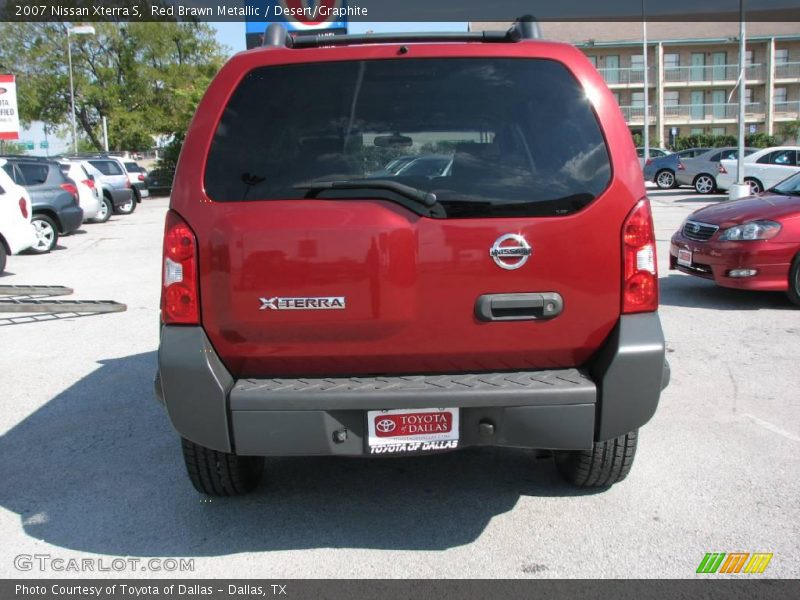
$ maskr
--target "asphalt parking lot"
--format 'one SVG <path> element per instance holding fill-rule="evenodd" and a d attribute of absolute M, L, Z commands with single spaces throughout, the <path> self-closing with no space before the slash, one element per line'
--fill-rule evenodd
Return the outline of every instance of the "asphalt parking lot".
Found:
<path fill-rule="evenodd" d="M 157 347 L 161 238 L 167 199 L 147 199 L 133 215 L 82 228 L 48 256 L 12 256 L 0 284 L 43 284 L 72 286 L 75 299 L 116 300 L 129 306 L 125 313 L 14 323 L 0 313 L 0 405 L 0 577 L 78 577 L 87 573 L 17 570 L 14 557 L 20 554 L 49 554 L 54 558 L 193 557 L 195 572 L 154 574 L 206 577 L 691 577 L 706 552 L 773 552 L 766 577 L 800 577 L 800 404 L 800 312 L 781 293 L 754 293 L 721 289 L 711 283 L 668 270 L 668 238 L 689 212 L 721 197 L 701 197 L 681 191 L 651 191 L 659 248 L 663 322 L 673 377 L 654 419 L 642 430 L 638 455 L 629 479 L 607 491 L 577 492 L 560 481 L 551 462 L 517 450 L 477 449 L 421 458 L 363 459 L 270 459 L 264 484 L 251 497 L 210 501 L 196 494 L 185 475 L 178 440 L 151 394 Z M 154 576 L 150 571 L 125 571 L 127 577 Z M 87 576 L 115 576 L 116 572 L 99 572 Z"/>

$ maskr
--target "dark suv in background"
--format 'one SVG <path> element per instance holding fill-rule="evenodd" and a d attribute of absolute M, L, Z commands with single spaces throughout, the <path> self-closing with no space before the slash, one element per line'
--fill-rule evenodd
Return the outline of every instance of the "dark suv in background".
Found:
<path fill-rule="evenodd" d="M 3 157 L 8 160 L 3 168 L 15 183 L 26 188 L 31 197 L 32 213 L 31 221 L 36 231 L 37 241 L 30 251 L 37 253 L 47 253 L 56 246 L 59 234 L 66 235 L 78 229 L 83 222 L 83 211 L 78 204 L 78 191 L 74 181 L 64 176 L 58 163 L 48 159 L 15 155 Z"/>
<path fill-rule="evenodd" d="M 658 310 L 658 284 L 652 216 L 630 131 L 604 81 L 580 50 L 570 45 L 529 39 L 537 27 L 525 21 L 504 32 L 291 37 L 276 23 L 265 32 L 265 47 L 237 54 L 218 73 L 197 109 L 179 159 L 164 234 L 160 348 L 156 390 L 181 438 L 188 475 L 199 492 L 222 495 L 245 493 L 258 484 L 265 455 L 400 456 L 486 445 L 552 450 L 559 473 L 578 487 L 608 486 L 625 479 L 633 463 L 639 428 L 652 417 L 669 377 Z M 436 156 L 443 168 L 409 175 L 387 168 L 395 158 Z"/>

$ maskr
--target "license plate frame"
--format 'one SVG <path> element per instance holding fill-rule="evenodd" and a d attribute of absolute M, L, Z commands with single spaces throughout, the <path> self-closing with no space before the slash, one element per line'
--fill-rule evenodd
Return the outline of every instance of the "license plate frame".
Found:
<path fill-rule="evenodd" d="M 677 256 L 677 264 L 686 267 L 691 267 L 693 263 L 693 255 L 692 251 L 687 248 L 679 248 Z"/>
<path fill-rule="evenodd" d="M 368 454 L 373 455 L 430 453 L 457 449 L 460 443 L 460 409 L 455 407 L 371 410 L 365 412 L 366 422 L 365 450 Z"/>

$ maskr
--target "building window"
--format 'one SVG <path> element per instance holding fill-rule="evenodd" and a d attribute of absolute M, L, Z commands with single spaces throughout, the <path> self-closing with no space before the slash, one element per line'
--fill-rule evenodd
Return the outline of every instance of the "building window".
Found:
<path fill-rule="evenodd" d="M 789 53 L 788 49 L 775 49 L 775 65 L 782 65 L 788 63 Z"/>
<path fill-rule="evenodd" d="M 691 128 L 690 133 L 692 135 L 703 135 L 705 131 L 704 128 Z"/>
<path fill-rule="evenodd" d="M 609 55 L 605 57 L 605 68 L 603 72 L 606 83 L 611 84 L 615 84 L 619 83 L 619 55 Z"/>
<path fill-rule="evenodd" d="M 638 70 L 640 71 L 644 69 L 644 59 L 643 55 L 631 55 L 631 66 L 632 70 Z"/>
<path fill-rule="evenodd" d="M 724 127 L 713 127 L 711 131 L 713 136 L 721 136 L 725 135 L 726 131 Z"/>
<path fill-rule="evenodd" d="M 787 88 L 783 87 L 776 87 L 774 90 L 774 100 L 775 104 L 782 104 L 787 102 Z"/>
<path fill-rule="evenodd" d="M 644 107 L 644 92 L 632 92 L 632 100 L 631 105 L 634 107 L 640 107 L 638 108 Z"/>
<path fill-rule="evenodd" d="M 619 104 L 620 106 L 620 96 L 619 92 L 612 92 L 612 94 L 618 106 Z"/>
<path fill-rule="evenodd" d="M 753 97 L 753 88 L 749 87 L 745 87 L 745 102 L 746 104 L 750 104 L 754 101 L 752 99 Z"/>
<path fill-rule="evenodd" d="M 594 67 L 597 68 L 597 56 L 591 55 L 587 55 L 588 60 L 589 60 Z"/>
<path fill-rule="evenodd" d="M 663 100 L 664 106 L 677 106 L 679 103 L 679 91 L 669 90 L 664 92 L 663 96 Z"/>
<path fill-rule="evenodd" d="M 665 69 L 672 69 L 676 68 L 680 66 L 680 55 L 677 53 L 664 53 L 664 65 Z"/>
<path fill-rule="evenodd" d="M 745 53 L 745 66 L 748 67 L 753 66 L 754 54 L 753 50 L 746 50 Z"/>

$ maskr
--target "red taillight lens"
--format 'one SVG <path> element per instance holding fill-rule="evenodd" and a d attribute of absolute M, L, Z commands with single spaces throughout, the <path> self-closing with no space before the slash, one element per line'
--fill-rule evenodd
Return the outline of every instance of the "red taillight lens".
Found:
<path fill-rule="evenodd" d="M 651 209 L 648 198 L 644 198 L 638 202 L 625 221 L 622 232 L 623 268 L 622 313 L 652 312 L 658 309 L 658 282 L 655 240 Z"/>
<path fill-rule="evenodd" d="M 145 176 L 143 174 L 139 174 L 138 176 L 138 180 L 143 182 L 144 180 L 145 182 Z"/>
<path fill-rule="evenodd" d="M 27 204 L 25 198 L 20 198 L 19 201 L 19 207 L 23 218 L 27 219 L 28 217 L 28 213 Z"/>
<path fill-rule="evenodd" d="M 90 179 L 86 179 L 81 182 L 91 189 L 95 189 L 95 182 Z"/>
<path fill-rule="evenodd" d="M 648 158 L 645 163 L 645 165 L 649 166 L 653 162 L 652 159 Z"/>
<path fill-rule="evenodd" d="M 723 163 L 719 163 L 718 170 L 718 172 L 723 174 L 727 174 L 727 170 L 725 168 L 722 164 Z"/>
<path fill-rule="evenodd" d="M 64 183 L 59 185 L 64 190 L 72 194 L 77 203 L 78 197 L 78 191 L 77 187 L 73 184 L 69 183 Z"/>
<path fill-rule="evenodd" d="M 174 211 L 168 211 L 166 219 L 163 252 L 162 297 L 161 303 L 162 321 L 166 324 L 199 324 L 199 297 L 197 276 L 197 245 L 195 235 L 186 223 Z"/>

